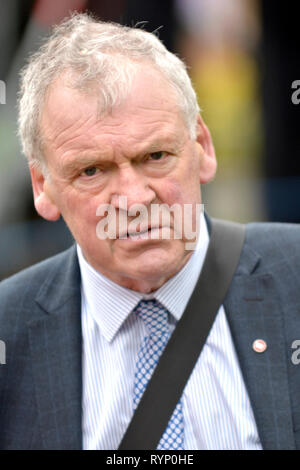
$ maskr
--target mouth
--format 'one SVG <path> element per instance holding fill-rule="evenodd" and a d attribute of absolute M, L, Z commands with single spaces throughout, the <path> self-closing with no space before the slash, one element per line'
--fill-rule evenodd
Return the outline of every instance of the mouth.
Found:
<path fill-rule="evenodd" d="M 130 239 L 134 240 L 139 239 L 146 239 L 150 238 L 150 235 L 155 233 L 153 232 L 158 231 L 163 227 L 157 226 L 149 226 L 144 228 L 139 231 L 129 232 L 125 232 L 118 237 L 120 239 Z"/>

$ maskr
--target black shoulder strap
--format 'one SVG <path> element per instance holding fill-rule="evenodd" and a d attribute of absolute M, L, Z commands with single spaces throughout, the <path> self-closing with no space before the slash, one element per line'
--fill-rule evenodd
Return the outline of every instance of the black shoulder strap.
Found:
<path fill-rule="evenodd" d="M 216 314 L 224 300 L 239 260 L 245 237 L 245 227 L 239 224 L 211 219 L 212 224 L 210 240 L 205 261 L 199 279 L 188 304 L 171 337 L 150 380 L 119 447 L 119 450 L 152 450 L 156 448 L 174 410 L 182 394 L 187 381 L 199 356 L 215 318 Z"/>

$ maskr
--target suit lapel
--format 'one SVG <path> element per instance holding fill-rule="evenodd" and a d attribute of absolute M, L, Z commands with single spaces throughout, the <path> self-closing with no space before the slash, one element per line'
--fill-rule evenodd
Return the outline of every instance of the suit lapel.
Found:
<path fill-rule="evenodd" d="M 45 449 L 80 449 L 82 445 L 81 420 L 81 398 L 82 382 L 81 359 L 81 310 L 80 277 L 75 248 L 71 248 L 57 267 L 48 277 L 40 289 L 36 299 L 37 307 L 40 311 L 40 317 L 29 324 L 29 339 L 34 379 L 35 392 L 38 409 L 41 438 Z"/>
<path fill-rule="evenodd" d="M 257 269 L 260 262 L 259 256 L 251 250 L 244 248 L 241 258 L 241 261 L 226 298 L 224 304 L 240 364 L 251 402 L 261 442 L 264 449 L 295 449 L 293 432 L 288 382 L 286 354 L 282 313 L 280 302 L 272 275 Z M 255 339 L 263 339 L 267 344 L 267 349 L 262 353 L 255 352 L 252 346 Z"/>

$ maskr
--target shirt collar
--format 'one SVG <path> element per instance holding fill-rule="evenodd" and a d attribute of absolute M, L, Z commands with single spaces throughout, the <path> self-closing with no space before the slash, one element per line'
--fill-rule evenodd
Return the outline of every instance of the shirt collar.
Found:
<path fill-rule="evenodd" d="M 85 259 L 79 245 L 77 245 L 77 251 L 81 275 L 81 282 L 82 296 L 88 312 L 94 319 L 98 325 L 102 334 L 108 342 L 112 341 L 115 336 L 124 322 L 140 300 L 144 299 L 155 298 L 165 306 L 177 321 L 180 319 L 194 289 L 201 271 L 209 242 L 209 237 L 205 218 L 201 212 L 200 221 L 200 232 L 198 241 L 195 249 L 189 260 L 177 274 L 171 278 L 157 290 L 149 294 L 144 294 L 121 286 L 110 280 L 93 268 Z"/>

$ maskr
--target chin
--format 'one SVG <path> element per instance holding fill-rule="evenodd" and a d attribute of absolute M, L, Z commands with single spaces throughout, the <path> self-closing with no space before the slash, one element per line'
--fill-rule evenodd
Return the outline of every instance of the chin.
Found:
<path fill-rule="evenodd" d="M 134 278 L 142 280 L 153 280 L 158 279 L 162 277 L 171 277 L 176 271 L 180 265 L 182 261 L 182 256 L 177 252 L 159 249 L 154 250 L 149 250 L 149 252 L 144 253 L 137 258 L 139 259 L 134 261 Z"/>

